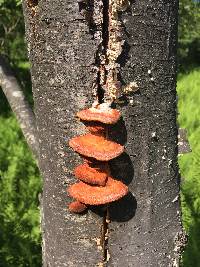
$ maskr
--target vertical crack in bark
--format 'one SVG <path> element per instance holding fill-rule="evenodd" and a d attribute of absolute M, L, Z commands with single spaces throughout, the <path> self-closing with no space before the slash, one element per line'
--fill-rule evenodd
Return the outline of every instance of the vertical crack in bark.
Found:
<path fill-rule="evenodd" d="M 96 65 L 98 69 L 97 86 L 97 97 L 99 103 L 106 103 L 110 106 L 115 99 L 117 99 L 121 94 L 121 84 L 118 77 L 120 66 L 117 61 L 122 52 L 122 49 L 124 42 L 122 34 L 122 24 L 119 17 L 119 13 L 126 9 L 128 0 L 102 0 L 103 6 L 102 8 L 101 43 L 97 52 L 96 61 Z"/>
<path fill-rule="evenodd" d="M 122 52 L 122 48 L 124 41 L 122 38 L 122 24 L 119 18 L 119 12 L 120 12 L 126 9 L 127 0 L 78 0 L 79 7 L 79 11 L 85 18 L 88 24 L 90 33 L 92 33 L 94 39 L 99 43 L 96 54 L 95 67 L 97 74 L 96 80 L 94 84 L 94 94 L 96 98 L 94 105 L 103 104 L 110 106 L 114 100 L 118 98 L 120 94 L 121 84 L 118 80 L 118 75 L 120 66 L 117 61 Z M 109 215 L 109 207 L 107 206 L 103 216 L 103 220 L 101 228 L 101 245 L 103 252 L 103 261 L 98 266 L 106 266 L 109 260 L 108 245 Z"/>
<path fill-rule="evenodd" d="M 38 5 L 39 0 L 27 0 L 27 4 L 30 9 L 31 9 L 32 17 L 35 16 L 36 10 L 36 9 Z"/>
<path fill-rule="evenodd" d="M 99 16 L 103 17 L 101 19 L 101 38 L 101 42 L 97 51 L 96 58 L 96 65 L 98 70 L 97 73 L 97 100 L 100 104 L 104 102 L 104 96 L 106 80 L 107 72 L 105 67 L 108 62 L 106 55 L 108 47 L 109 39 L 109 0 L 102 0 L 102 10 L 101 8 L 102 14 Z"/>
<path fill-rule="evenodd" d="M 108 46 L 109 40 L 109 0 L 103 0 L 103 14 L 102 33 L 102 51 L 100 57 L 99 76 L 99 86 L 101 94 L 102 100 L 100 97 L 100 102 L 104 102 L 105 88 L 105 86 L 107 78 L 107 74 L 106 65 L 108 64 L 107 53 Z"/>
<path fill-rule="evenodd" d="M 103 261 L 102 263 L 103 267 L 106 267 L 107 265 L 108 260 L 109 262 L 108 244 L 108 238 L 109 224 L 110 220 L 109 219 L 109 209 L 107 206 L 106 209 L 103 215 L 102 229 L 101 238 L 101 245 L 103 252 Z"/>
<path fill-rule="evenodd" d="M 32 7 L 39 5 L 38 4 L 38 0 L 27 0 L 29 6 Z"/>
<path fill-rule="evenodd" d="M 102 39 L 103 53 L 106 59 L 105 60 L 104 64 L 108 63 L 107 60 L 106 55 L 108 47 L 109 39 L 109 0 L 103 0 L 103 18 L 102 33 L 103 41 Z"/>
<path fill-rule="evenodd" d="M 120 85 L 121 85 L 117 78 L 118 68 L 117 60 L 122 51 L 122 47 L 123 43 L 121 31 L 121 23 L 118 18 L 118 12 L 123 1 L 124 0 L 102 0 L 102 14 L 100 15 L 101 27 L 101 42 L 98 49 L 96 56 L 96 65 L 98 70 L 97 75 L 97 99 L 98 103 L 107 103 L 109 106 L 117 98 Z M 103 262 L 99 266 L 106 267 L 110 257 L 108 252 L 109 222 L 109 206 L 107 206 L 105 211 L 103 215 L 102 230 L 101 235 L 101 245 L 103 252 Z"/>
<path fill-rule="evenodd" d="M 103 252 L 103 266 L 106 267 L 109 260 L 108 247 L 109 230 L 109 224 L 110 220 L 109 215 L 109 204 L 108 206 L 107 204 L 106 209 L 103 215 L 102 234 L 101 232 L 101 244 Z M 107 126 L 106 133 L 106 137 L 108 140 L 109 135 L 108 131 L 108 127 Z"/>

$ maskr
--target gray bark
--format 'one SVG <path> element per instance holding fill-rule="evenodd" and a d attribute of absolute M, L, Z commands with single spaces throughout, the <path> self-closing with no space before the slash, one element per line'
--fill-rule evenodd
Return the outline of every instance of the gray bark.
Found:
<path fill-rule="evenodd" d="M 0 56 L 0 85 L 9 103 L 12 110 L 16 116 L 25 138 L 36 160 L 38 159 L 39 146 L 37 138 L 35 119 L 34 113 L 26 100 L 23 92 L 19 85 L 17 80 L 14 75 L 8 63 L 3 56 Z"/>
<path fill-rule="evenodd" d="M 119 60 L 121 67 L 121 79 L 126 84 L 136 80 L 139 86 L 139 91 L 131 95 L 122 97 L 123 103 L 116 106 L 122 111 L 122 119 L 110 132 L 110 137 L 126 145 L 126 154 L 112 161 L 111 166 L 114 177 L 122 180 L 129 185 L 130 194 L 122 200 L 111 205 L 109 209 L 111 221 L 108 226 L 109 230 L 107 249 L 107 266 L 139 266 L 143 267 L 156 266 L 178 266 L 179 257 L 181 249 L 184 245 L 184 236 L 180 219 L 179 186 L 179 174 L 177 160 L 176 91 L 176 53 L 177 31 L 177 13 L 178 5 L 177 1 L 132 1 L 128 9 L 121 14 L 120 18 L 124 24 L 124 34 L 125 44 L 123 54 Z M 24 0 L 23 4 L 26 28 L 26 33 L 32 76 L 36 118 L 38 127 L 40 154 L 39 164 L 43 175 L 42 225 L 43 237 L 43 267 L 52 266 L 58 267 L 67 266 L 97 266 L 102 260 L 102 251 L 98 248 L 97 244 L 101 235 L 102 219 L 101 209 L 93 209 L 81 216 L 70 214 L 66 208 L 66 204 L 71 202 L 66 193 L 66 187 L 75 182 L 72 171 L 81 161 L 78 155 L 71 150 L 68 146 L 69 139 L 84 132 L 84 127 L 75 117 L 76 112 L 91 105 L 93 101 L 93 86 L 96 81 L 96 55 L 99 48 L 101 28 L 97 22 L 93 29 L 96 31 L 95 38 L 91 29 L 91 18 L 86 20 L 80 12 L 78 2 L 70 0 L 42 0 L 33 10 Z M 95 9 L 101 11 L 101 1 L 94 1 Z M 98 12 L 94 11 L 93 15 L 97 21 Z"/>

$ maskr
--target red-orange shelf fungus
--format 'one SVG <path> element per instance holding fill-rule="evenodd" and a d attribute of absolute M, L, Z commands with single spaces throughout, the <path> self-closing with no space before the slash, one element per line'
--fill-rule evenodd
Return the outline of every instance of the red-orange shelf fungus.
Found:
<path fill-rule="evenodd" d="M 86 126 L 90 133 L 72 138 L 69 142 L 69 146 L 78 153 L 84 157 L 84 163 L 76 167 L 74 171 L 74 174 L 77 179 L 81 180 L 80 182 L 70 186 L 67 191 L 70 196 L 76 200 L 69 205 L 69 211 L 76 213 L 82 213 L 87 207 L 87 205 L 101 205 L 110 203 L 116 201 L 125 196 L 128 192 L 128 187 L 120 181 L 118 181 L 112 178 L 110 168 L 108 162 L 122 154 L 124 151 L 124 146 L 112 141 L 108 140 L 108 125 L 114 124 L 119 120 L 121 115 L 118 110 L 109 108 L 107 105 L 101 104 L 101 105 L 80 111 L 76 114 L 81 120 L 85 121 Z"/>
<path fill-rule="evenodd" d="M 97 108 L 91 107 L 93 108 L 86 109 L 78 112 L 77 115 L 81 120 L 88 121 L 96 121 L 101 122 L 107 124 L 114 124 L 120 119 L 121 115 L 121 113 L 116 109 L 109 108 L 105 109 L 106 108 L 102 107 L 104 105 L 99 105 L 99 107 Z"/>
<path fill-rule="evenodd" d="M 88 121 L 84 123 L 86 124 L 85 125 L 89 131 L 90 132 L 93 134 L 99 134 L 97 135 L 105 136 L 106 132 L 107 125 L 104 124 L 99 122 L 95 122 Z"/>
<path fill-rule="evenodd" d="M 70 203 L 68 207 L 70 211 L 76 213 L 80 213 L 84 212 L 87 208 L 88 207 L 84 204 L 78 201 L 73 201 L 75 202 Z"/>
<path fill-rule="evenodd" d="M 70 147 L 80 154 L 87 157 L 91 157 L 96 159 L 100 161 L 108 161 L 112 159 L 117 157 L 124 152 L 124 147 L 121 145 L 117 143 L 110 141 L 109 141 L 105 138 L 104 137 L 91 134 L 88 134 L 84 135 L 72 138 L 69 142 Z"/>
<path fill-rule="evenodd" d="M 75 177 L 87 183 L 96 185 L 105 186 L 108 174 L 101 168 L 93 168 L 91 167 L 87 164 L 83 164 L 78 166 L 77 166 L 74 171 L 74 173 Z"/>
<path fill-rule="evenodd" d="M 103 187 L 97 186 L 93 186 L 80 182 L 71 186 L 68 188 L 68 192 L 70 196 L 85 204 L 90 205 L 100 205 L 109 203 L 117 200 L 121 198 L 127 194 L 128 193 L 128 189 L 126 185 L 125 186 L 122 182 L 112 179 L 114 178 L 108 177 L 107 184 Z"/>

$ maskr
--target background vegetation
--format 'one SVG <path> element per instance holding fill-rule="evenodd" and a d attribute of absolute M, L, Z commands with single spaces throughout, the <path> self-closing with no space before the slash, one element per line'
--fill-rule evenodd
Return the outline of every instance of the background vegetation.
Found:
<path fill-rule="evenodd" d="M 37 167 L 27 146 L 14 116 L 10 110 L 9 106 L 1 90 L 0 91 L 0 201 L 0 266 L 5 267 L 41 267 L 41 253 L 39 219 L 39 204 L 38 195 L 41 189 L 41 181 Z M 200 83 L 200 3 L 196 0 L 180 0 L 179 33 L 179 46 L 178 50 L 179 72 L 177 88 L 179 99 L 178 106 L 180 114 L 178 118 L 181 128 L 187 128 L 192 151 L 193 152 L 179 157 L 179 162 L 182 179 L 182 202 L 183 222 L 189 236 L 189 243 L 183 255 L 182 267 L 200 267 L 200 144 L 198 140 L 200 136 L 200 95 L 199 91 Z M 24 91 L 32 106 L 31 83 L 29 69 L 24 41 L 24 28 L 23 17 L 20 0 L 0 0 L 0 52 L 7 56 Z"/>
<path fill-rule="evenodd" d="M 183 267 L 200 267 L 200 144 L 199 140 L 200 134 L 200 67 L 195 69 L 191 70 L 189 74 L 179 75 L 178 88 L 179 103 L 178 105 L 180 114 L 178 118 L 180 125 L 188 130 L 188 135 L 192 153 L 185 154 L 184 156 L 180 156 L 179 163 L 182 179 L 182 206 L 184 227 L 189 235 L 189 242 L 186 250 L 183 256 Z"/>

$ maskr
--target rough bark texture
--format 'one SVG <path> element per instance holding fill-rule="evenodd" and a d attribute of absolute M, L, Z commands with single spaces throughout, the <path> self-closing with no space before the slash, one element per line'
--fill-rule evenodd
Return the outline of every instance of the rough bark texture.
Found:
<path fill-rule="evenodd" d="M 23 92 L 19 85 L 17 80 L 14 75 L 11 68 L 6 60 L 3 56 L 0 56 L 0 85 L 9 103 L 12 110 L 16 116 L 25 138 L 36 160 L 38 160 L 39 146 L 37 138 L 36 130 L 35 117 L 33 112 L 31 108 L 26 100 Z"/>
<path fill-rule="evenodd" d="M 122 108 L 127 134 L 126 149 L 134 168 L 134 175 L 129 186 L 135 197 L 135 207 L 137 201 L 137 209 L 133 218 L 125 222 L 114 222 L 110 227 L 111 234 L 109 240 L 109 248 L 111 257 L 109 266 L 178 266 L 178 256 L 183 238 L 180 218 L 179 195 L 179 175 L 177 163 L 177 136 L 176 113 L 176 49 L 177 13 L 178 5 L 177 1 L 147 1 L 143 0 L 132 3 L 130 12 L 121 16 L 126 29 L 127 54 L 126 61 L 122 58 L 123 65 L 121 75 L 126 83 L 136 79 L 140 88 L 139 93 L 128 99 L 129 105 Z M 127 209 L 130 209 L 130 205 L 127 200 Z M 121 206 L 124 210 L 125 203 Z M 123 167 L 121 174 L 123 178 Z"/>
<path fill-rule="evenodd" d="M 81 216 L 70 214 L 67 208 L 67 204 L 71 200 L 67 197 L 66 188 L 69 184 L 74 183 L 72 172 L 74 168 L 80 160 L 76 153 L 69 148 L 68 143 L 69 139 L 78 134 L 84 131 L 84 127 L 75 117 L 76 112 L 87 105 L 91 103 L 91 98 L 92 86 L 94 79 L 92 72 L 92 64 L 94 64 L 94 57 L 96 50 L 96 45 L 89 33 L 88 27 L 79 13 L 78 4 L 74 1 L 54 1 L 51 0 L 39 2 L 39 6 L 34 15 L 31 9 L 24 3 L 25 18 L 29 56 L 32 66 L 31 70 L 32 74 L 33 90 L 38 131 L 40 151 L 40 168 L 44 178 L 43 183 L 42 211 L 43 251 L 43 266 L 53 266 L 57 267 L 66 266 L 89 266 L 95 266 L 100 259 L 101 254 L 96 248 L 96 243 L 95 238 L 100 236 L 101 217 L 95 216 L 90 212 L 88 214 Z"/>
<path fill-rule="evenodd" d="M 177 163 L 176 89 L 176 57 L 177 13 L 178 5 L 177 1 L 155 0 L 131 1 L 129 8 L 121 14 L 120 18 L 124 24 L 124 51 L 119 60 L 121 67 L 121 80 L 126 83 L 137 81 L 140 88 L 138 92 L 123 98 L 124 103 L 119 106 L 123 115 L 123 119 L 112 130 L 110 134 L 112 138 L 126 144 L 126 154 L 112 161 L 113 176 L 124 181 L 129 184 L 130 194 L 122 200 L 111 205 L 110 210 L 111 223 L 109 223 L 108 254 L 110 258 L 106 266 L 139 266 L 143 267 L 156 266 L 178 266 L 179 253 L 184 241 L 180 219 L 179 194 L 179 175 Z M 70 138 L 83 132 L 85 127 L 74 117 L 77 111 L 92 104 L 92 86 L 96 79 L 96 74 L 94 70 L 96 54 L 100 40 L 93 38 L 87 22 L 79 12 L 80 7 L 75 0 L 41 0 L 34 10 L 24 1 L 24 10 L 29 57 L 32 64 L 31 68 L 35 103 L 35 108 L 40 146 L 40 166 L 44 179 L 42 207 L 43 257 L 44 267 L 51 266 L 96 266 L 102 259 L 102 253 L 97 247 L 98 239 L 101 234 L 102 216 L 98 210 L 93 210 L 82 216 L 70 214 L 65 205 L 71 200 L 66 195 L 66 186 L 75 182 L 71 171 L 80 163 L 80 158 L 68 147 L 67 143 Z"/>

